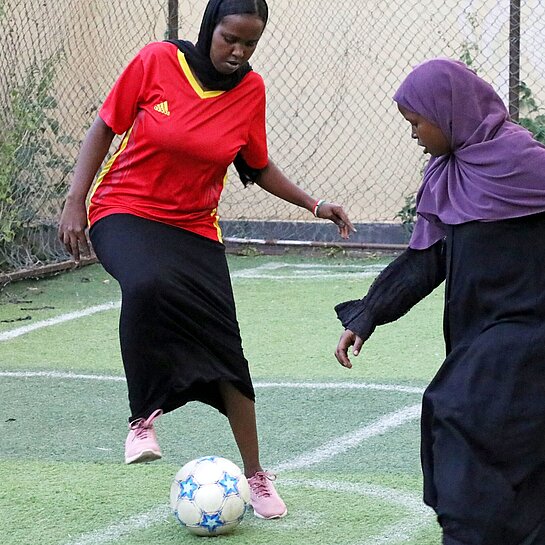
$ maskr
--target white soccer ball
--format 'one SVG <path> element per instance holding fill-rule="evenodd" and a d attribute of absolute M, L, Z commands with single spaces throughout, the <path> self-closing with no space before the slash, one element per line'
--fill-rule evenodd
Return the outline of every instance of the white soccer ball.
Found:
<path fill-rule="evenodd" d="M 228 533 L 234 529 L 241 521 L 247 509 L 250 499 L 250 489 L 246 478 L 240 468 L 232 462 L 224 458 L 215 456 L 208 456 L 193 460 L 184 465 L 176 474 L 171 486 L 170 497 L 170 507 L 175 517 L 182 526 L 188 529 L 191 533 L 202 536 L 210 536 Z"/>

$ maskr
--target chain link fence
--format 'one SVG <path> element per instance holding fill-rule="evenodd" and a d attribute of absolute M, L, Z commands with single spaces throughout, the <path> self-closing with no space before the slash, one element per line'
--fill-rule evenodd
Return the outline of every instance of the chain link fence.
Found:
<path fill-rule="evenodd" d="M 446 0 L 391 2 L 352 0 L 341 5 L 330 0 L 269 0 L 270 22 L 252 60 L 253 68 L 263 75 L 267 88 L 270 155 L 290 179 L 316 197 L 341 202 L 359 227 L 354 243 L 403 243 L 407 239 L 401 223 L 411 218 L 412 196 L 418 187 L 424 162 L 391 98 L 398 85 L 414 65 L 430 57 L 443 56 L 464 60 L 497 89 L 515 118 L 532 130 L 538 139 L 545 139 L 545 59 L 545 4 L 538 0 Z M 55 228 L 81 142 L 113 82 L 132 56 L 146 43 L 174 36 L 195 41 L 206 0 L 43 0 L 0 0 L 0 96 L 3 106 L 0 112 L 0 273 L 68 259 L 56 240 Z M 232 170 L 219 209 L 227 239 L 313 241 L 338 241 L 334 226 L 311 218 L 310 213 L 274 198 L 255 186 L 244 189 Z"/>

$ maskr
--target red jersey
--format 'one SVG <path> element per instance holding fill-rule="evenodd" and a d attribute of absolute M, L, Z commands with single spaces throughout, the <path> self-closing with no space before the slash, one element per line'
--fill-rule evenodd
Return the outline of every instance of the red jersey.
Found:
<path fill-rule="evenodd" d="M 121 74 L 102 106 L 99 115 L 116 134 L 124 134 L 121 144 L 99 174 L 91 194 L 89 213 L 90 225 L 109 214 L 127 213 L 177 226 L 216 240 L 222 241 L 217 207 L 226 179 L 227 169 L 239 151 L 251 168 L 262 169 L 268 162 L 265 121 L 265 87 L 261 77 L 251 70 L 234 89 L 227 91 L 204 91 L 192 74 L 183 53 L 173 44 L 166 42 L 155 42 L 144 47 Z"/>

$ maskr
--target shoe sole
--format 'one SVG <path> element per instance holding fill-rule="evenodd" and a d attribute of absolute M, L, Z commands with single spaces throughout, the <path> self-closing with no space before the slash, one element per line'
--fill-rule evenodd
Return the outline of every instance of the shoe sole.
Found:
<path fill-rule="evenodd" d="M 254 510 L 254 515 L 259 518 L 261 519 L 270 520 L 275 519 L 282 518 L 286 516 L 288 511 L 287 512 L 287 508 L 282 514 L 269 516 L 268 517 L 260 514 Z"/>
<path fill-rule="evenodd" d="M 142 463 L 154 461 L 162 458 L 161 453 L 156 451 L 150 450 L 145 450 L 134 456 L 129 458 L 125 458 L 125 464 L 131 464 Z"/>

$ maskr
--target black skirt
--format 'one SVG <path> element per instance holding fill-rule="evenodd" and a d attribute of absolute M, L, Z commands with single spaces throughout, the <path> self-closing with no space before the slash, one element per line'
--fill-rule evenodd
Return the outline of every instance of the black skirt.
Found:
<path fill-rule="evenodd" d="M 528 544 L 544 545 L 545 497 L 545 214 L 489 223 L 475 222 L 450 227 L 447 238 L 447 277 L 444 328 L 447 350 L 446 360 L 425 392 L 422 417 L 422 457 L 426 503 L 434 508 L 444 532 L 444 545 L 519 545 L 529 539 Z"/>
<path fill-rule="evenodd" d="M 121 351 L 127 381 L 132 420 L 149 416 L 156 408 L 168 412 L 194 400 L 209 404 L 225 414 L 225 407 L 218 386 L 219 381 L 231 381 L 247 398 L 255 399 L 247 361 L 244 357 L 230 278 L 223 244 L 179 228 L 127 214 L 114 214 L 100 220 L 90 229 L 90 238 L 97 256 L 104 267 L 121 285 L 122 303 L 119 328 Z"/>

